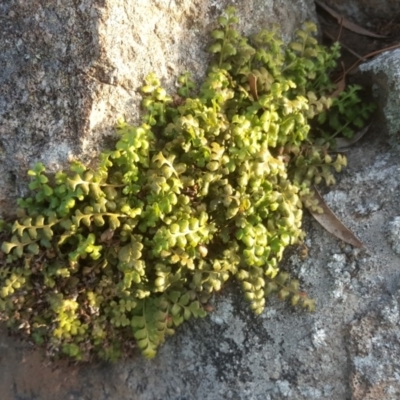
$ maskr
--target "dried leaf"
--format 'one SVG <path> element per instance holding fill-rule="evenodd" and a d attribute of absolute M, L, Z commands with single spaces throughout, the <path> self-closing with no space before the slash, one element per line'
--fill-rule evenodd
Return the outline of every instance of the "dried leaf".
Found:
<path fill-rule="evenodd" d="M 388 36 L 385 36 L 379 35 L 364 28 L 346 19 L 340 14 L 338 13 L 328 6 L 320 1 L 316 0 L 315 1 L 315 2 L 318 6 L 322 8 L 338 21 L 343 27 L 356 33 L 362 35 L 377 38 L 385 38 Z"/>
<path fill-rule="evenodd" d="M 318 213 L 310 209 L 309 210 L 313 216 L 325 230 L 342 240 L 356 247 L 364 247 L 363 243 L 346 227 L 330 209 L 327 205 L 318 191 L 314 188 L 313 198 L 317 201 L 319 206 L 323 211 L 322 213 Z"/>
<path fill-rule="evenodd" d="M 102 243 L 109 242 L 112 238 L 115 232 L 115 230 L 110 229 L 106 229 L 102 234 L 100 238 L 100 242 Z"/>
<path fill-rule="evenodd" d="M 348 146 L 349 147 L 361 139 L 368 131 L 371 125 L 371 123 L 370 123 L 361 130 L 356 133 L 352 139 L 348 139 L 343 137 L 339 138 L 336 138 L 335 143 L 336 144 L 335 149 L 337 151 L 344 151 L 348 150 Z"/>
<path fill-rule="evenodd" d="M 249 74 L 248 81 L 249 79 L 249 84 L 251 93 L 255 101 L 259 100 L 258 99 L 257 86 L 257 77 L 253 74 Z"/>
<path fill-rule="evenodd" d="M 336 98 L 345 90 L 346 86 L 346 75 L 343 73 L 341 78 L 340 79 L 337 83 L 336 89 L 328 97 L 333 98 L 331 99 Z"/>

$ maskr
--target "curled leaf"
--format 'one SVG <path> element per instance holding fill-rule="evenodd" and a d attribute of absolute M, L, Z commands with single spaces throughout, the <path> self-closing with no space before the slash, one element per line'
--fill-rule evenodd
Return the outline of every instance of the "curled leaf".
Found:
<path fill-rule="evenodd" d="M 318 191 L 314 188 L 312 195 L 313 199 L 318 205 L 322 212 L 317 212 L 313 209 L 309 208 L 309 210 L 312 215 L 324 229 L 338 238 L 356 247 L 364 247 L 363 243 L 345 226 L 331 210 L 327 205 Z"/>

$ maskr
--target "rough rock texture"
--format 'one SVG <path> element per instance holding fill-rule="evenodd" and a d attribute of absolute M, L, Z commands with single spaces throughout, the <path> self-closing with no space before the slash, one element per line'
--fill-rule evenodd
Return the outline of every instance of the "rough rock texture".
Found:
<path fill-rule="evenodd" d="M 400 213 L 400 159 L 387 146 L 377 124 L 348 155 L 350 166 L 341 177 L 339 183 L 323 196 L 332 209 L 364 243 L 366 249 L 356 249 L 335 239 L 311 219 L 305 221 L 309 258 L 302 262 L 296 251 L 288 255 L 284 268 L 288 268 L 301 278 L 303 287 L 317 300 L 317 311 L 313 314 L 294 310 L 275 299 L 260 317 L 253 316 L 234 284 L 214 299 L 214 311 L 210 317 L 188 323 L 161 348 L 156 359 L 147 361 L 140 358 L 111 365 L 106 364 L 73 366 L 62 363 L 48 364 L 26 345 L 0 334 L 0 391 L 5 399 L 75 400 L 82 399 L 195 400 L 199 399 L 272 400 L 290 399 L 303 400 L 398 400 L 400 396 L 400 320 L 399 316 L 400 284 L 399 257 L 392 245 L 400 245 L 400 236 L 388 235 Z M 44 377 L 39 383 L 37 376 Z"/>
<path fill-rule="evenodd" d="M 216 26 L 216 19 L 227 5 L 232 4 L 239 8 L 242 29 L 246 34 L 277 23 L 287 40 L 303 20 L 315 19 L 313 0 L 298 0 L 291 2 L 280 0 L 251 0 L 247 1 L 211 0 L 154 0 L 138 1 L 116 0 L 56 0 L 2 0 L 0 4 L 0 23 L 2 27 L 0 35 L 0 185 L 0 213 L 12 209 L 11 199 L 24 193 L 26 186 L 26 172 L 36 161 L 41 161 L 54 170 L 65 164 L 67 159 L 76 157 L 87 161 L 93 158 L 106 137 L 112 134 L 117 118 L 124 117 L 128 120 L 137 120 L 140 97 L 137 92 L 147 74 L 152 71 L 162 78 L 168 88 L 173 89 L 176 78 L 184 71 L 191 71 L 197 79 L 204 75 L 209 57 L 206 51 L 210 31 Z"/>
<path fill-rule="evenodd" d="M 310 219 L 304 221 L 308 236 L 309 258 L 303 262 L 294 250 L 283 265 L 301 278 L 303 286 L 317 301 L 318 308 L 314 314 L 296 311 L 275 299 L 261 316 L 254 317 L 233 284 L 213 300 L 215 311 L 208 318 L 188 323 L 162 347 L 156 359 L 149 361 L 139 358 L 114 364 L 69 365 L 65 363 L 49 363 L 27 345 L 7 336 L 3 326 L 0 332 L 0 398 L 6 400 L 106 400 L 195 400 L 199 399 L 294 400 L 398 400 L 400 396 L 400 321 L 399 312 L 400 290 L 399 220 L 400 212 L 400 161 L 398 155 L 389 149 L 379 120 L 348 154 L 350 167 L 341 176 L 338 184 L 323 196 L 333 210 L 365 244 L 365 249 L 355 249 L 338 241 Z M 8 190 L 1 193 L 1 209 L 11 197 L 17 180 L 19 193 L 24 186 L 21 176 L 31 163 L 37 160 L 51 163 L 54 168 L 65 161 L 68 155 L 90 157 L 101 137 L 109 132 L 116 115 L 125 113 L 128 119 L 136 119 L 138 98 L 135 91 L 146 73 L 154 69 L 171 88 L 178 73 L 190 68 L 198 79 L 204 74 L 206 60 L 204 32 L 210 30 L 223 2 L 186 0 L 147 1 L 135 6 L 119 1 L 66 1 L 6 0 L 0 3 L 1 40 L 0 77 L 2 95 L 0 99 L 1 187 Z M 262 18 L 281 16 L 284 30 L 288 36 L 296 19 L 300 20 L 310 12 L 312 2 L 254 1 L 240 2 L 243 27 L 247 32 L 258 27 Z M 291 15 L 296 6 L 301 10 L 297 18 Z M 387 69 L 388 79 L 393 79 L 394 69 Z M 125 51 L 125 62 L 119 61 Z"/>
<path fill-rule="evenodd" d="M 374 84 L 375 99 L 379 102 L 381 111 L 383 109 L 383 122 L 390 135 L 390 142 L 393 147 L 400 151 L 400 49 L 395 49 L 397 50 L 385 52 L 371 61 L 360 65 L 360 69 L 368 80 Z"/>
<path fill-rule="evenodd" d="M 397 216 L 389 223 L 388 228 L 388 240 L 392 247 L 392 249 L 396 254 L 400 256 L 400 216 Z"/>
<path fill-rule="evenodd" d="M 399 290 L 394 295 L 387 298 L 381 302 L 382 309 L 378 312 L 376 311 L 368 313 L 357 321 L 351 324 L 349 343 L 349 352 L 352 362 L 351 386 L 354 400 L 391 399 L 400 399 L 400 378 L 399 374 L 400 362 L 400 346 L 393 346 L 394 343 L 398 343 L 400 338 L 399 309 Z"/>

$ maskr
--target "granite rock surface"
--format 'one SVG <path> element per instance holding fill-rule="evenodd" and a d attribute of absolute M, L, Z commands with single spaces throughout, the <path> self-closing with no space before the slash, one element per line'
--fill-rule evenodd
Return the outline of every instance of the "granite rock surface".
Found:
<path fill-rule="evenodd" d="M 162 80 L 164 86 L 173 92 L 177 77 L 185 71 L 190 71 L 197 80 L 204 76 L 209 58 L 206 50 L 210 40 L 209 34 L 217 25 L 217 18 L 228 5 L 235 5 L 240 15 L 240 30 L 247 35 L 277 23 L 285 40 L 289 39 L 302 22 L 316 18 L 313 0 L 299 0 L 288 2 L 281 0 L 256 0 L 240 1 L 218 0 L 153 0 L 139 1 L 117 0 L 29 0 L 5 0 L 0 3 L 0 120 L 0 213 L 13 210 L 13 200 L 26 192 L 26 171 L 39 161 L 54 171 L 67 164 L 67 160 L 78 159 L 88 162 L 93 160 L 100 149 L 115 141 L 114 129 L 117 119 L 122 117 L 129 121 L 137 121 L 140 110 L 140 97 L 137 90 L 142 86 L 144 77 L 154 71 Z"/>
<path fill-rule="evenodd" d="M 282 267 L 299 277 L 305 290 L 317 301 L 317 311 L 312 314 L 295 310 L 273 298 L 263 314 L 257 317 L 252 314 L 235 285 L 230 285 L 213 300 L 214 311 L 206 319 L 188 322 L 162 347 L 154 361 L 143 360 L 140 356 L 114 364 L 99 363 L 77 364 L 62 362 L 51 363 L 27 344 L 8 336 L 4 327 L 0 327 L 0 394 L 4 400 L 106 400 L 195 400 L 199 399 L 294 400 L 396 400 L 400 398 L 400 343 L 399 339 L 400 263 L 400 161 L 397 153 L 388 145 L 386 133 L 398 119 L 375 120 L 367 134 L 347 153 L 349 168 L 338 177 L 338 184 L 322 194 L 328 205 L 364 244 L 364 248 L 356 249 L 331 236 L 310 217 L 303 223 L 307 234 L 308 259 L 302 260 L 295 250 L 289 251 Z M 139 114 L 137 89 L 148 72 L 155 71 L 171 90 L 180 71 L 191 70 L 199 81 L 204 74 L 207 60 L 207 33 L 213 28 L 217 15 L 230 2 L 239 7 L 243 32 L 255 30 L 280 18 L 284 35 L 288 38 L 300 22 L 314 17 L 312 1 L 300 0 L 291 2 L 254 0 L 245 2 L 178 0 L 156 0 L 141 2 L 133 8 L 133 2 L 118 0 L 46 1 L 5 0 L 0 5 L 1 38 L 0 45 L 0 170 L 0 206 L 2 214 L 13 208 L 12 199 L 25 192 L 25 171 L 36 161 L 42 161 L 54 169 L 75 157 L 88 161 L 113 137 L 112 128 L 117 116 L 125 115 L 128 120 L 136 121 Z M 389 97 L 393 86 L 382 85 L 383 95 Z M 385 102 L 379 102 L 381 115 L 385 116 Z M 369 72 L 381 78 L 379 66 Z M 393 79 L 394 69 L 387 69 L 388 79 Z"/>

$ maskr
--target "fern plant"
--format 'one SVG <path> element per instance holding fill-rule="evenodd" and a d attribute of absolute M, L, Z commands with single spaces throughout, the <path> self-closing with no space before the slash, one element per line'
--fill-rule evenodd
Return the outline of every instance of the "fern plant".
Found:
<path fill-rule="evenodd" d="M 251 309 L 258 315 L 263 311 L 268 296 L 275 292 L 281 298 L 312 311 L 316 305 L 299 287 L 299 282 L 278 269 L 285 247 L 301 242 L 304 236 L 301 226 L 303 206 L 312 185 L 324 181 L 328 186 L 334 182 L 333 169 L 339 172 L 346 163 L 345 157 L 329 155 L 331 129 L 339 123 L 346 125 L 346 132 L 365 123 L 370 111 L 358 101 L 357 88 L 351 88 L 334 102 L 328 97 L 334 86 L 328 77 L 340 52 L 336 44 L 329 50 L 319 45 L 314 37 L 316 27 L 309 22 L 298 32 L 296 41 L 286 47 L 273 32 L 262 31 L 251 39 L 243 38 L 235 28 L 237 17 L 232 7 L 219 18 L 219 28 L 212 33 L 214 41 L 209 50 L 216 55 L 205 81 L 198 90 L 188 73 L 179 78 L 178 97 L 172 100 L 153 73 L 148 76 L 143 87 L 143 120 L 139 127 L 120 121 L 117 127 L 119 138 L 114 149 L 100 153 L 98 166 L 91 170 L 76 160 L 68 170 L 49 176 L 40 162 L 31 171 L 30 196 L 18 201 L 17 218 L 0 223 L 2 243 L 0 257 L 0 316 L 14 329 L 29 335 L 37 344 L 46 346 L 50 355 L 67 355 L 78 360 L 88 360 L 92 354 L 111 361 L 130 353 L 135 344 L 146 357 L 153 358 L 158 348 L 185 320 L 207 316 L 207 302 L 230 278 L 239 281 Z M 311 132 L 311 123 L 320 127 Z"/>

